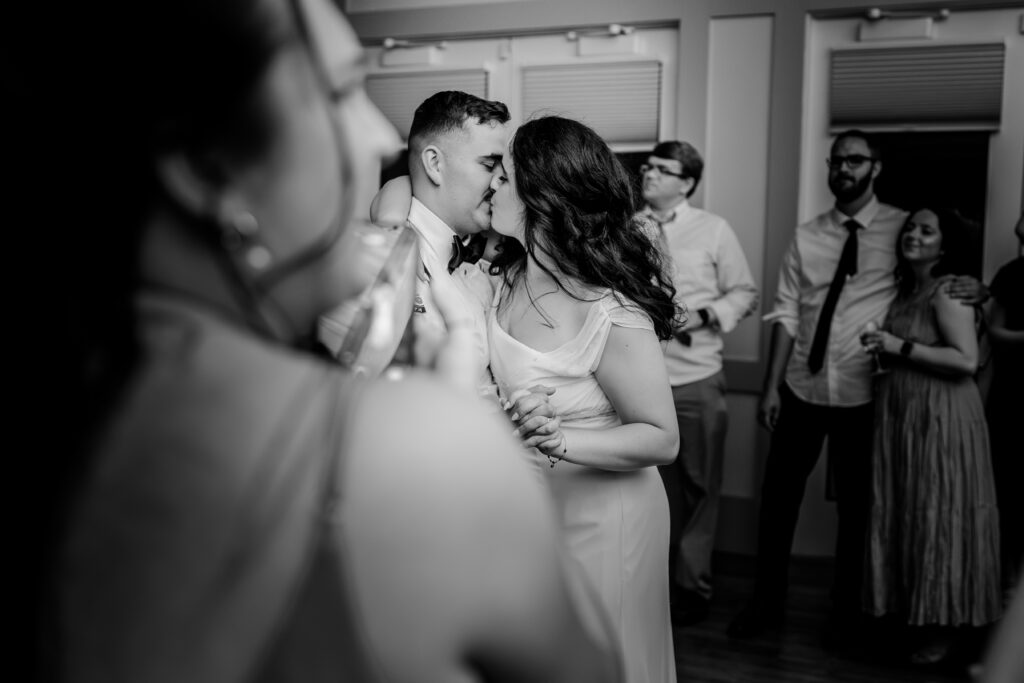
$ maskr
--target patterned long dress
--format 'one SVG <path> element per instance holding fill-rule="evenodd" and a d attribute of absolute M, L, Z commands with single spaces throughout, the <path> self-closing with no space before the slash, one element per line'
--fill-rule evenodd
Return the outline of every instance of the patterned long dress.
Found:
<path fill-rule="evenodd" d="M 996 620 L 1001 613 L 998 518 L 985 415 L 974 378 L 937 374 L 903 359 L 886 358 L 890 371 L 880 377 L 877 389 L 871 501 L 864 590 L 865 610 L 874 615 L 901 614 L 910 625 L 982 625 Z M 941 278 L 915 295 L 898 299 L 891 308 L 884 327 L 893 334 L 924 346 L 944 345 L 933 306 L 933 296 L 949 280 Z"/>

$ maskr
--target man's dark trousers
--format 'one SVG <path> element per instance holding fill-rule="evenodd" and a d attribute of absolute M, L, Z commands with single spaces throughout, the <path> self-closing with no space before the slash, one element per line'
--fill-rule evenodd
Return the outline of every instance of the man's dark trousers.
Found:
<path fill-rule="evenodd" d="M 781 609 L 788 588 L 788 566 L 796 525 L 808 478 L 816 464 L 827 435 L 835 485 L 838 520 L 834 582 L 832 595 L 834 607 L 840 615 L 853 616 L 860 611 L 867 514 L 869 502 L 870 470 L 873 440 L 873 403 L 852 407 L 835 407 L 816 405 L 802 401 L 785 384 L 780 390 L 780 412 L 773 434 L 763 482 L 760 506 L 755 601 L 762 609 Z"/>

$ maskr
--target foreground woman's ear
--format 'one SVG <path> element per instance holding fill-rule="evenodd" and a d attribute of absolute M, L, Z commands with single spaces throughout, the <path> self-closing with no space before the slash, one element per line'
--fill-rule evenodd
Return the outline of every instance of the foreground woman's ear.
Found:
<path fill-rule="evenodd" d="M 201 160 L 185 152 L 177 151 L 163 155 L 155 161 L 156 175 L 170 198 L 181 208 L 194 216 L 208 218 L 216 217 L 219 212 L 217 208 L 226 177 L 226 171 L 211 156 Z"/>
<path fill-rule="evenodd" d="M 173 152 L 160 157 L 156 163 L 157 176 L 171 200 L 180 209 L 217 230 L 218 234 L 214 236 L 237 263 L 256 273 L 269 267 L 273 261 L 273 256 L 260 237 L 260 225 L 257 217 L 249 210 L 244 201 L 229 190 L 227 166 L 211 155 L 200 158 L 183 152 Z"/>

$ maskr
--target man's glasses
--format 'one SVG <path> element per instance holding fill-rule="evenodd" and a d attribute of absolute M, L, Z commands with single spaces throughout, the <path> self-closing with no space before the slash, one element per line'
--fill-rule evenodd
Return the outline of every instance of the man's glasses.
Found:
<path fill-rule="evenodd" d="M 644 175 L 652 170 L 656 171 L 659 175 L 666 176 L 671 176 L 683 179 L 686 177 L 681 173 L 677 173 L 666 168 L 666 167 L 659 165 L 652 165 L 644 163 L 639 168 L 641 175 Z"/>
<path fill-rule="evenodd" d="M 837 170 L 841 170 L 844 165 L 851 170 L 859 168 L 866 163 L 877 161 L 874 157 L 854 154 L 846 156 L 833 156 L 826 159 L 826 164 L 830 169 Z"/>

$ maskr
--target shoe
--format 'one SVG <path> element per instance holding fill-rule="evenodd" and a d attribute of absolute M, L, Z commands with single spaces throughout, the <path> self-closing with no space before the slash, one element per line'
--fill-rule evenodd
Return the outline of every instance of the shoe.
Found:
<path fill-rule="evenodd" d="M 688 597 L 685 599 L 680 599 L 671 605 L 671 617 L 673 625 L 680 626 L 686 626 L 695 624 L 705 619 L 709 616 L 710 608 L 710 604 L 709 600 L 698 597 Z"/>
<path fill-rule="evenodd" d="M 751 638 L 780 623 L 782 619 L 782 607 L 768 607 L 751 600 L 737 615 L 729 625 L 726 632 L 732 638 Z"/>
<path fill-rule="evenodd" d="M 953 644 L 951 638 L 937 638 L 919 648 L 910 655 L 910 662 L 915 665 L 920 666 L 930 666 L 937 665 L 944 662 L 949 655 Z"/>

